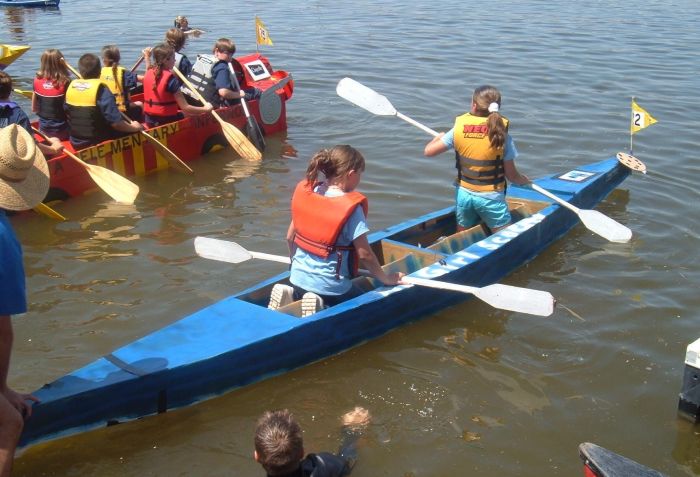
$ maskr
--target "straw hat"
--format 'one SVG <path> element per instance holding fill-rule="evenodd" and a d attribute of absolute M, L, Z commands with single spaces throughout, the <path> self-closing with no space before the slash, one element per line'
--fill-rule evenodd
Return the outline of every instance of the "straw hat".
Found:
<path fill-rule="evenodd" d="M 14 123 L 6 127 L 0 129 L 0 208 L 11 210 L 22 210 L 31 209 L 44 199 L 48 191 L 49 185 L 49 172 L 47 163 L 41 151 L 37 148 L 33 137 L 23 128 Z"/>

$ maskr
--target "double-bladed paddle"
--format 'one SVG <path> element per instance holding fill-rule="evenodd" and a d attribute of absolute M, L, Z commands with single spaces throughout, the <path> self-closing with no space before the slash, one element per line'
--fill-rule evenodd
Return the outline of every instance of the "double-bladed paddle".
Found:
<path fill-rule="evenodd" d="M 264 138 L 255 118 L 250 115 L 245 98 L 241 98 L 241 103 L 247 120 L 246 125 L 246 135 L 260 152 L 264 151 L 266 146 Z M 233 81 L 236 87 L 239 91 L 241 90 L 236 73 L 231 62 L 227 64 Z"/>
<path fill-rule="evenodd" d="M 139 186 L 115 172 L 109 169 L 99 166 L 87 163 L 71 152 L 64 148 L 63 153 L 64 153 L 83 167 L 97 185 L 111 197 L 116 201 L 127 204 L 133 204 L 139 192 Z M 47 141 L 47 136 L 36 128 L 32 129 Z"/>
<path fill-rule="evenodd" d="M 474 287 L 415 277 L 403 276 L 402 283 L 453 291 L 471 294 L 495 308 L 542 316 L 549 316 L 553 313 L 555 301 L 553 297 L 549 292 L 498 284 L 494 284 L 483 287 Z M 249 251 L 237 243 L 223 240 L 198 236 L 194 239 L 195 253 L 204 258 L 231 263 L 240 263 L 255 258 L 290 264 L 290 257 Z"/>
<path fill-rule="evenodd" d="M 338 95 L 352 103 L 376 115 L 391 116 L 396 116 L 437 137 L 439 133 L 398 112 L 386 97 L 350 78 L 340 79 L 336 89 Z M 597 211 L 593 210 L 580 209 L 572 205 L 533 183 L 531 183 L 533 189 L 547 196 L 577 214 L 582 222 L 588 229 L 612 242 L 628 242 L 632 236 L 631 230 L 625 226 Z"/>
<path fill-rule="evenodd" d="M 262 160 L 262 155 L 260 151 L 254 147 L 241 131 L 237 129 L 234 125 L 223 120 L 214 109 L 211 113 L 218 122 L 226 139 L 232 147 L 240 156 L 248 160 L 258 161 Z M 190 91 L 197 96 L 198 100 L 204 104 L 207 102 L 199 92 L 183 74 L 174 66 L 173 71 Z"/>

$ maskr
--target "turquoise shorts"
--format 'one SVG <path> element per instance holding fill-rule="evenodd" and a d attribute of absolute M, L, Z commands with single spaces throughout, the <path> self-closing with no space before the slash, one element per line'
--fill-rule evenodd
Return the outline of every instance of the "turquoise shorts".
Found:
<path fill-rule="evenodd" d="M 463 187 L 456 187 L 456 216 L 457 224 L 462 227 L 467 228 L 477 224 L 482 219 L 491 230 L 508 225 L 511 221 L 511 216 L 502 194 L 495 194 L 502 197 L 498 199 L 477 195 L 471 193 Z"/>

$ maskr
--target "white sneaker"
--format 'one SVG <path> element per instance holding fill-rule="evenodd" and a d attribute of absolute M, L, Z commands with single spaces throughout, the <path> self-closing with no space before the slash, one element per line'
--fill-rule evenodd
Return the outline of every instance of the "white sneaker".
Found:
<path fill-rule="evenodd" d="M 271 291 L 268 307 L 270 309 L 276 310 L 277 309 L 286 306 L 294 301 L 293 294 L 294 296 L 294 290 L 292 286 L 281 284 L 275 284 Z"/>
<path fill-rule="evenodd" d="M 324 306 L 323 299 L 318 295 L 314 293 L 310 292 L 306 292 L 302 298 L 302 318 L 307 317 L 319 311 L 323 310 Z"/>

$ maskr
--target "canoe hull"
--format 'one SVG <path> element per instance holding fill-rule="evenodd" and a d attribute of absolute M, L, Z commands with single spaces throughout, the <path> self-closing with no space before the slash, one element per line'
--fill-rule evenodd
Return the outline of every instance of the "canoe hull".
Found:
<path fill-rule="evenodd" d="M 356 298 L 302 319 L 265 308 L 271 285 L 289 276 L 285 272 L 171 324 L 39 389 L 34 394 L 42 401 L 35 405 L 32 419 L 27 422 L 21 441 L 23 446 L 53 438 L 145 416 L 188 405 L 325 358 L 377 337 L 399 326 L 464 300 L 467 295 L 442 290 L 405 286 L 375 288 Z M 432 230 L 438 236 L 449 222 L 454 229 L 453 207 L 446 208 L 371 234 L 369 243 L 380 247 L 381 261 L 388 263 L 402 263 L 414 276 L 477 286 L 484 286 L 498 281 L 518 267 L 527 262 L 578 223 L 577 216 L 559 206 L 545 201 L 529 188 L 509 187 L 509 200 L 538 201 L 538 209 L 507 228 L 456 250 L 448 250 L 444 244 L 455 245 L 450 241 L 441 241 L 430 250 L 416 246 L 418 231 Z M 611 159 L 578 169 L 591 176 L 583 183 L 570 183 L 554 177 L 536 181 L 542 186 L 582 208 L 590 208 L 601 200 L 626 178 L 630 171 Z M 412 251 L 396 261 L 395 250 Z"/>
<path fill-rule="evenodd" d="M 137 133 L 112 140 L 75 152 L 79 157 L 89 163 L 105 167 L 125 176 L 142 176 L 155 171 L 168 169 L 168 163 L 141 134 Z M 187 118 L 147 131 L 163 143 L 185 162 L 190 162 L 213 150 L 229 147 L 220 126 L 210 113 Z M 270 78 L 255 80 L 251 77 L 246 84 L 257 87 L 264 92 L 262 99 L 247 102 L 250 111 L 266 136 L 286 130 L 286 102 L 291 96 L 292 90 L 289 86 L 278 89 L 275 85 L 290 76 L 286 72 L 278 70 L 273 72 Z M 96 188 L 94 183 L 83 167 L 64 155 L 48 160 L 51 177 L 50 189 L 45 201 L 60 200 L 81 195 Z M 241 129 L 245 127 L 246 117 L 240 104 L 219 109 L 218 113 L 226 121 Z M 237 58 L 243 64 L 263 62 L 268 65 L 267 59 L 259 54 Z"/>
<path fill-rule="evenodd" d="M 0 0 L 0 6 L 19 7 L 33 8 L 50 7 L 59 7 L 60 0 Z"/>

